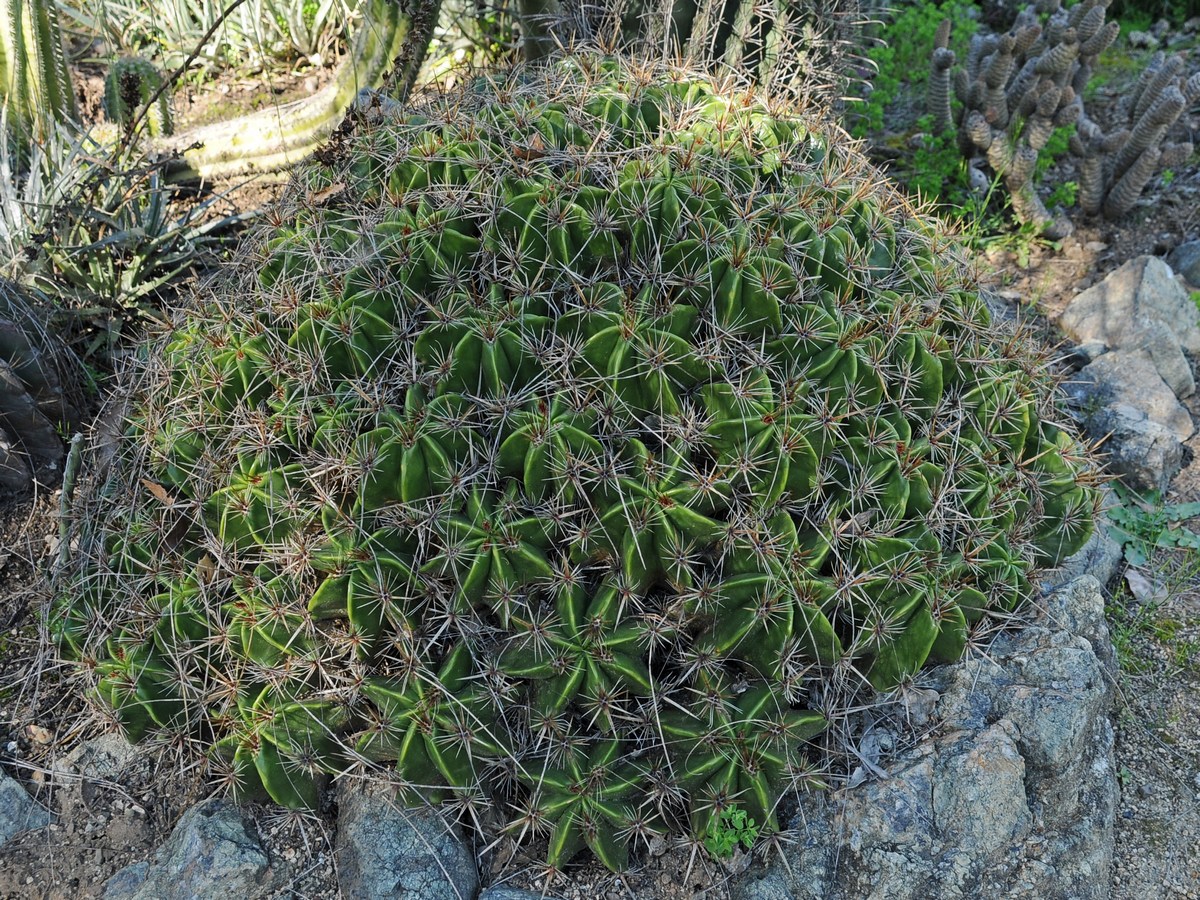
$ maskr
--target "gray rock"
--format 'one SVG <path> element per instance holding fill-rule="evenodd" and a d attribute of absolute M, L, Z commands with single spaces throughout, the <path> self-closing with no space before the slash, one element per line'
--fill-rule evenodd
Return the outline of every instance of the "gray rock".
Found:
<path fill-rule="evenodd" d="M 139 861 L 123 868 L 110 877 L 105 884 L 103 898 L 120 898 L 136 896 L 139 890 L 145 882 L 149 873 L 150 865 L 149 861 Z"/>
<path fill-rule="evenodd" d="M 1090 340 L 1077 345 L 1070 346 L 1065 352 L 1061 360 L 1066 365 L 1075 370 L 1087 365 L 1111 349 L 1104 341 Z"/>
<path fill-rule="evenodd" d="M 156 853 L 151 863 L 137 863 L 119 871 L 105 883 L 103 900 L 224 900 L 265 897 L 275 889 L 270 861 L 259 839 L 239 809 L 228 801 L 212 798 L 192 806 L 182 817 L 168 839 Z"/>
<path fill-rule="evenodd" d="M 1127 38 L 1130 48 L 1151 49 L 1158 47 L 1158 40 L 1152 33 L 1144 31 L 1130 31 Z"/>
<path fill-rule="evenodd" d="M 15 493 L 24 493 L 30 485 L 31 473 L 28 466 L 19 451 L 9 439 L 4 430 L 0 427 L 0 488 Z"/>
<path fill-rule="evenodd" d="M 1102 449 L 1108 453 L 1108 468 L 1124 477 L 1127 486 L 1136 490 L 1163 490 L 1182 465 L 1183 453 L 1182 442 L 1191 437 L 1195 429 L 1190 415 L 1163 381 L 1148 352 L 1121 350 L 1104 354 L 1079 372 L 1066 391 L 1087 432 L 1094 438 L 1106 440 Z"/>
<path fill-rule="evenodd" d="M 1113 351 L 1100 357 L 1080 371 L 1076 379 L 1085 396 L 1094 397 L 1113 406 L 1127 405 L 1140 411 L 1151 421 L 1170 429 L 1180 441 L 1186 441 L 1196 430 L 1190 415 L 1160 376 L 1149 353 L 1141 351 Z M 1068 392 L 1074 397 L 1076 391 L 1072 389 Z"/>
<path fill-rule="evenodd" d="M 930 681 L 939 694 L 936 731 L 887 765 L 887 777 L 823 796 L 806 797 L 793 825 L 797 834 L 785 865 L 777 863 L 751 871 L 732 887 L 736 900 L 914 900 L 918 898 L 1027 897 L 1103 898 L 1108 896 L 1117 798 L 1112 729 L 1107 717 L 1115 668 L 1103 612 L 1103 597 L 1096 579 L 1083 576 L 1049 598 L 1037 623 L 1020 632 L 999 637 L 986 655 L 935 670 Z"/>
<path fill-rule="evenodd" d="M 1200 240 L 1192 240 L 1179 245 L 1171 251 L 1166 260 L 1167 264 L 1190 284 L 1195 287 L 1200 288 Z"/>
<path fill-rule="evenodd" d="M 478 900 L 556 900 L 553 896 L 514 888 L 506 886 L 497 886 L 486 889 L 479 895 Z"/>
<path fill-rule="evenodd" d="M 144 763 L 138 757 L 137 750 L 120 733 L 109 733 L 83 742 L 65 756 L 58 764 L 58 768 L 87 780 L 109 781 L 118 779 L 134 763 Z"/>
<path fill-rule="evenodd" d="M 361 900 L 383 900 L 387 898 L 421 898 L 425 900 L 471 900 L 478 889 L 478 875 L 472 855 L 439 815 L 428 810 L 406 808 L 396 803 L 386 785 L 349 784 L 344 782 L 340 790 L 337 844 L 339 882 L 343 895 Z"/>
<path fill-rule="evenodd" d="M 0 770 L 0 846 L 20 833 L 48 826 L 53 820 L 53 816 L 29 796 L 21 785 Z"/>
<path fill-rule="evenodd" d="M 1136 346 L 1127 345 L 1125 349 L 1141 350 L 1149 354 L 1158 373 L 1177 398 L 1183 399 L 1195 393 L 1195 380 L 1190 363 L 1184 355 L 1172 332 L 1167 326 L 1155 319 L 1139 316 L 1136 323 L 1140 340 Z"/>
<path fill-rule="evenodd" d="M 1141 350 L 1149 354 L 1163 379 L 1182 399 L 1195 390 L 1195 382 L 1183 352 L 1200 353 L 1200 312 L 1167 264 L 1155 257 L 1143 256 L 1130 261 L 1108 275 L 1103 281 L 1080 293 L 1069 302 L 1059 321 L 1065 333 L 1078 343 L 1100 341 L 1114 349 Z"/>

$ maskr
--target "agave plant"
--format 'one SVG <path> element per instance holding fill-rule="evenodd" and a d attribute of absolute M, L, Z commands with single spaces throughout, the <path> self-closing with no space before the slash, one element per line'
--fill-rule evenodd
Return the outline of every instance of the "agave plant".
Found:
<path fill-rule="evenodd" d="M 552 869 L 586 846 L 609 867 L 624 868 L 636 840 L 678 831 L 702 841 L 729 810 L 744 810 L 765 834 L 778 827 L 780 801 L 809 768 L 810 743 L 827 725 L 841 687 L 889 690 L 930 662 L 955 660 L 990 616 L 1011 612 L 1030 592 L 1029 573 L 1078 549 L 1090 533 L 1096 501 L 1087 456 L 1056 420 L 1054 395 L 1040 359 L 993 322 L 951 244 L 816 118 L 670 70 L 584 56 L 476 82 L 348 130 L 340 150 L 302 168 L 270 225 L 175 329 L 130 388 L 130 420 L 119 466 L 81 511 L 82 559 L 52 618 L 60 642 L 131 737 L 160 732 L 197 742 L 224 784 L 292 806 L 314 805 L 326 774 L 367 767 L 401 782 L 407 794 L 500 810 L 514 835 L 544 837 Z"/>

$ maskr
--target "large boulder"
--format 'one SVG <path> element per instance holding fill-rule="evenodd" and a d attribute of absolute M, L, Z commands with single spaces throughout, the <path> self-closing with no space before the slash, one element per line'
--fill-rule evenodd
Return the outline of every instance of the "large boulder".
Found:
<path fill-rule="evenodd" d="M 407 808 L 395 800 L 388 786 L 343 782 L 338 796 L 339 810 L 337 843 L 339 884 L 343 895 L 361 900 L 388 900 L 392 898 L 421 898 L 425 900 L 460 900 L 474 898 L 480 884 L 473 856 L 440 816 L 432 810 Z"/>
<path fill-rule="evenodd" d="M 153 860 L 136 863 L 119 871 L 105 884 L 103 900 L 249 900 L 270 895 L 276 887 L 270 860 L 253 826 L 238 807 L 222 799 L 210 798 L 191 807 L 179 821 L 168 840 L 156 853 Z"/>

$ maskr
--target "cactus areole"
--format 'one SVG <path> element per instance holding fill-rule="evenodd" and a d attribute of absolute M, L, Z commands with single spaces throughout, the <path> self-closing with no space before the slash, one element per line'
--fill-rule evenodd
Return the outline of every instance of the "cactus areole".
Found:
<path fill-rule="evenodd" d="M 1079 549 L 1092 529 L 1094 498 L 1086 456 L 1059 426 L 1044 365 L 993 324 L 950 244 L 819 121 L 667 71 L 585 56 L 472 84 L 354 129 L 299 173 L 275 220 L 154 355 L 135 385 L 123 455 L 84 513 L 84 562 L 52 618 L 59 638 L 132 739 L 159 730 L 196 740 L 227 785 L 293 807 L 314 806 L 327 774 L 366 768 L 390 775 L 408 795 L 500 810 L 514 835 L 545 840 L 554 869 L 586 846 L 610 868 L 625 868 L 634 843 L 668 831 L 702 837 L 726 808 L 744 809 L 766 833 L 779 827 L 778 803 L 813 765 L 809 743 L 838 711 L 835 686 L 891 689 L 928 662 L 958 659 L 974 630 L 1027 597 L 1030 571 Z"/>

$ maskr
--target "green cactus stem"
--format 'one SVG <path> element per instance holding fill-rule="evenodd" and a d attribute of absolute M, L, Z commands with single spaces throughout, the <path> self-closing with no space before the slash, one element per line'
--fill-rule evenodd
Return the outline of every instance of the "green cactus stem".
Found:
<path fill-rule="evenodd" d="M 307 157 L 330 136 L 362 90 L 377 88 L 409 40 L 418 39 L 426 29 L 412 26 L 435 19 L 441 0 L 423 0 L 410 9 L 396 0 L 370 0 L 347 57 L 340 65 L 333 82 L 309 98 L 276 108 L 195 129 L 158 142 L 157 149 L 179 155 L 166 169 L 171 180 L 195 180 L 255 172 L 276 171 Z M 407 92 L 416 76 L 416 67 L 406 63 L 402 77 L 391 88 L 402 93 Z M 424 58 L 424 43 L 416 57 Z"/>
<path fill-rule="evenodd" d="M 75 97 L 63 50 L 57 8 L 53 0 L 1 0 L 0 5 L 0 99 L 7 108 L 8 126 L 18 147 L 23 147 L 56 124 L 75 121 L 77 114 Z"/>

